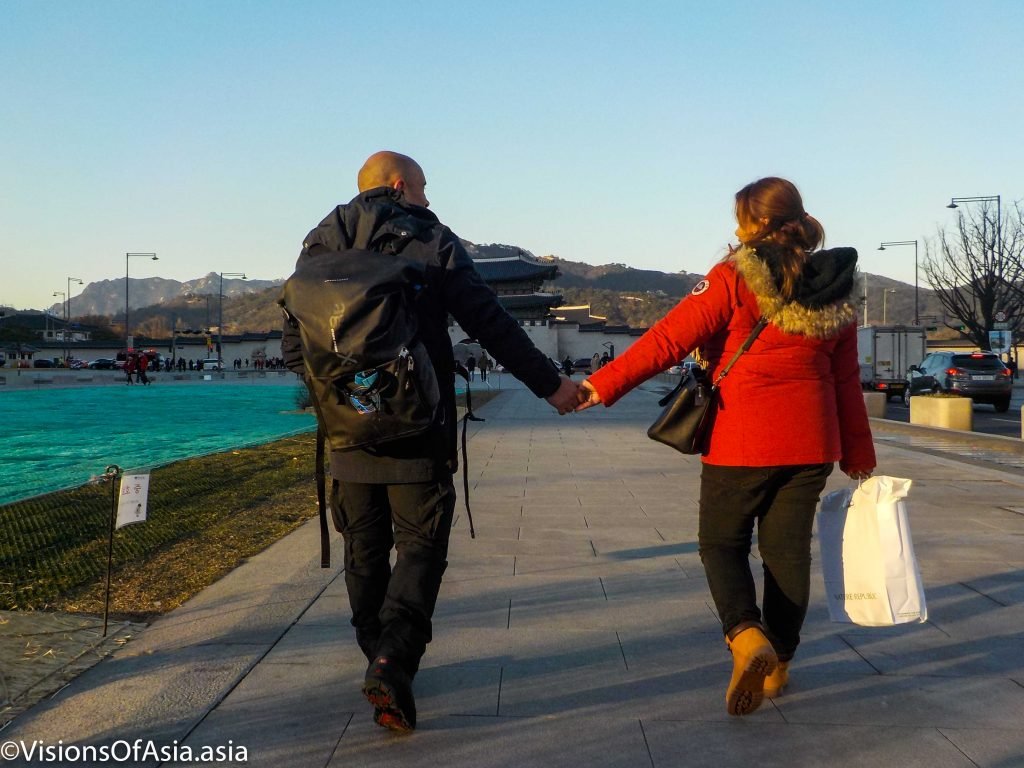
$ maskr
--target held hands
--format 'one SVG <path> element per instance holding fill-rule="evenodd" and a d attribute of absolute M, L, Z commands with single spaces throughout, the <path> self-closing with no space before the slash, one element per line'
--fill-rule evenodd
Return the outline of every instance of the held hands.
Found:
<path fill-rule="evenodd" d="M 554 393 L 546 398 L 547 402 L 557 409 L 560 415 L 584 410 L 602 402 L 599 395 L 587 379 L 578 384 L 562 374 L 559 389 Z"/>
<path fill-rule="evenodd" d="M 600 396 L 588 380 L 584 379 L 581 383 L 578 389 L 578 400 L 574 411 L 578 412 L 594 406 L 602 402 Z"/>
<path fill-rule="evenodd" d="M 576 407 L 579 400 L 578 392 L 579 388 L 577 384 L 563 374 L 560 377 L 560 384 L 558 389 L 551 395 L 544 399 L 557 410 L 560 415 L 564 415 L 573 411 Z"/>

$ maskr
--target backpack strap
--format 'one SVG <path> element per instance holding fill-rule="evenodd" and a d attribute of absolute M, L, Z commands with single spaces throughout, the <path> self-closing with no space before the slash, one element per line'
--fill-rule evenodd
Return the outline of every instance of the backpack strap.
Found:
<path fill-rule="evenodd" d="M 471 538 L 475 538 L 475 530 L 471 514 L 469 502 L 468 468 L 467 431 L 469 421 L 485 421 L 485 419 L 475 416 L 472 411 L 471 395 L 468 370 L 456 360 L 455 372 L 466 380 L 466 405 L 467 411 L 462 420 L 462 434 L 461 438 L 464 494 L 464 499 L 470 530 Z"/>
<path fill-rule="evenodd" d="M 316 438 L 315 471 L 319 516 L 321 545 L 321 568 L 330 568 L 330 542 L 326 510 L 325 465 L 325 435 L 318 421 L 318 425 Z"/>

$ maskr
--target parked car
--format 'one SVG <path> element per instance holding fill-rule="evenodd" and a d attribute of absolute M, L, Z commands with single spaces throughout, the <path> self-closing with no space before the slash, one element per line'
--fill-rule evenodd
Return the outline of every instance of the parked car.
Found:
<path fill-rule="evenodd" d="M 97 358 L 87 364 L 87 368 L 97 370 L 112 370 L 116 368 L 116 362 L 114 359 L 106 358 Z"/>
<path fill-rule="evenodd" d="M 956 393 L 970 398 L 976 403 L 988 403 L 994 405 L 996 411 L 1002 413 L 1008 411 L 1012 393 L 1013 383 L 1011 372 L 996 354 L 989 352 L 964 353 L 947 351 L 929 353 L 919 366 L 910 366 L 903 398 L 907 405 L 912 396 L 929 393 Z"/>
<path fill-rule="evenodd" d="M 666 373 L 671 374 L 684 374 L 692 371 L 696 375 L 698 375 L 704 371 L 703 367 L 695 361 L 691 360 L 687 360 L 673 366 L 666 370 Z"/>
<path fill-rule="evenodd" d="M 33 359 L 33 368 L 54 368 L 55 366 L 52 360 L 44 358 Z"/>
<path fill-rule="evenodd" d="M 203 359 L 200 366 L 200 370 L 204 371 L 211 370 L 217 371 L 222 370 L 222 362 L 216 358 Z"/>

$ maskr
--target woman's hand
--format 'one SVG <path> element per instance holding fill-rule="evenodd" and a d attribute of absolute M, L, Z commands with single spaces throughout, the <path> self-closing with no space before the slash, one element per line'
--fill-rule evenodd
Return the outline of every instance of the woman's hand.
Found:
<path fill-rule="evenodd" d="M 850 469 L 845 471 L 845 472 L 850 478 L 859 482 L 866 480 L 872 476 L 873 469 L 862 470 L 856 469 Z"/>
<path fill-rule="evenodd" d="M 602 402 L 601 397 L 587 379 L 581 382 L 577 393 L 578 403 L 575 409 L 575 413 L 581 411 L 599 404 Z"/>

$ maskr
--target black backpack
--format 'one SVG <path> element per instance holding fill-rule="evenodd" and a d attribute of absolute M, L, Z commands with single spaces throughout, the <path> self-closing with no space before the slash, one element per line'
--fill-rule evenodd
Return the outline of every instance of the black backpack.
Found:
<path fill-rule="evenodd" d="M 326 509 L 325 440 L 337 451 L 354 450 L 420 434 L 432 426 L 442 407 L 437 376 L 426 349 L 418 336 L 415 297 L 425 285 L 425 265 L 397 254 L 353 249 L 338 252 L 319 248 L 302 259 L 292 276 L 285 282 L 279 302 L 287 318 L 299 328 L 307 383 L 318 422 L 315 469 L 321 534 L 321 567 L 330 567 L 330 549 Z M 466 372 L 459 372 L 467 381 L 467 409 L 462 433 L 464 496 L 471 537 L 476 538 L 469 503 L 466 423 L 470 420 L 483 421 L 473 415 Z"/>
<path fill-rule="evenodd" d="M 292 276 L 285 283 L 279 303 L 300 332 L 308 386 L 319 423 L 333 451 L 343 451 L 373 446 L 423 433 L 436 421 L 441 401 L 437 377 L 425 347 L 418 337 L 415 296 L 425 286 L 425 265 L 393 253 L 359 250 L 334 251 L 318 249 L 301 260 Z"/>

